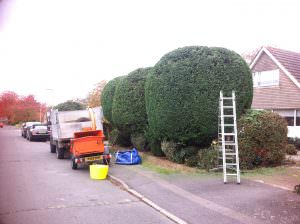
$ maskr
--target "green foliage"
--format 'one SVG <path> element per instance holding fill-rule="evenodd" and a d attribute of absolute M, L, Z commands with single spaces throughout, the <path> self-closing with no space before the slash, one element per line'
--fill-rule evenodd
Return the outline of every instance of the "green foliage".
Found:
<path fill-rule="evenodd" d="M 287 154 L 290 155 L 297 155 L 297 150 L 295 146 L 296 145 L 291 144 L 287 144 L 286 149 L 285 149 Z"/>
<path fill-rule="evenodd" d="M 128 134 L 129 133 L 122 132 L 117 129 L 113 129 L 109 134 L 109 135 L 108 139 L 111 145 L 118 145 L 128 147 L 126 146 L 131 146 L 130 138 Z"/>
<path fill-rule="evenodd" d="M 300 150 L 300 138 L 288 138 L 288 142 L 289 144 L 293 144 L 296 148 L 296 149 Z"/>
<path fill-rule="evenodd" d="M 240 119 L 238 123 L 238 127 L 239 133 L 238 132 L 239 147 L 240 165 L 242 168 L 246 168 L 251 169 L 258 166 L 264 166 L 275 165 L 281 163 L 284 158 L 287 141 L 287 124 L 285 120 L 277 114 L 267 111 L 256 111 L 250 110 Z"/>
<path fill-rule="evenodd" d="M 131 137 L 131 142 L 133 146 L 134 147 L 138 150 L 140 151 L 144 151 L 146 144 L 146 139 L 144 135 L 145 134 L 141 134 L 137 133 L 138 134 L 132 134 Z"/>
<path fill-rule="evenodd" d="M 75 102 L 70 100 L 68 101 L 67 101 L 63 103 L 61 103 L 54 107 L 56 109 L 58 109 L 58 111 L 67 111 L 82 110 L 86 109 L 86 105 L 82 104 L 83 103 Z"/>
<path fill-rule="evenodd" d="M 208 171 L 211 169 L 216 168 L 218 164 L 218 152 L 216 148 L 215 147 L 211 147 L 207 149 L 203 149 L 199 151 L 198 156 L 198 165 L 197 163 L 198 168 L 205 169 Z"/>
<path fill-rule="evenodd" d="M 118 83 L 122 78 L 122 76 L 120 77 L 115 78 L 107 83 L 102 92 L 101 97 L 101 103 L 105 119 L 111 123 L 112 123 L 112 109 L 115 92 L 116 87 Z"/>
<path fill-rule="evenodd" d="M 118 129 L 123 130 L 130 133 L 144 133 L 147 123 L 147 119 L 144 96 L 145 86 L 146 77 L 151 69 L 149 68 L 140 68 L 130 73 L 126 76 L 120 80 L 116 87 L 114 97 L 112 108 L 112 117 L 113 123 Z"/>
<path fill-rule="evenodd" d="M 184 147 L 182 144 L 176 143 L 172 141 L 169 141 L 163 140 L 161 144 L 161 148 L 164 153 L 168 159 L 174 162 L 181 164 L 185 163 L 186 164 L 191 166 L 195 165 L 195 163 L 194 159 L 191 158 L 196 157 L 197 157 L 198 149 L 198 148 L 191 146 Z"/>
<path fill-rule="evenodd" d="M 161 144 L 160 141 L 151 140 L 149 143 L 151 153 L 155 156 L 156 156 L 160 157 L 165 155 L 161 148 Z"/>
<path fill-rule="evenodd" d="M 252 80 L 251 73 L 246 63 L 238 54 L 223 48 L 193 47 L 184 47 L 171 52 L 162 57 L 160 61 L 154 66 L 151 73 L 147 78 L 145 90 L 146 107 L 150 131 L 155 134 L 151 138 L 161 140 L 165 139 L 183 143 L 189 145 L 207 146 L 216 135 L 217 131 L 218 103 L 220 89 L 226 94 L 235 89 L 237 97 L 237 113 L 239 117 L 243 110 L 250 107 L 252 100 Z"/>

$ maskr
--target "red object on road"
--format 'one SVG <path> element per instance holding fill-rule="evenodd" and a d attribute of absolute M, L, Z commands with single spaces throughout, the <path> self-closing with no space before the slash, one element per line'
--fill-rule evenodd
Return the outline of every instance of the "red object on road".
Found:
<path fill-rule="evenodd" d="M 4 125 L 1 121 L 0 123 L 0 128 L 3 128 L 4 126 Z"/>

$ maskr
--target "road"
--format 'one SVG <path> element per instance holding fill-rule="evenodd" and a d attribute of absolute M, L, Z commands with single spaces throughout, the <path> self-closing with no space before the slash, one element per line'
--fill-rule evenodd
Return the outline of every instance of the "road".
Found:
<path fill-rule="evenodd" d="M 30 142 L 21 137 L 20 130 L 7 126 L 0 130 L 0 224 L 40 224 L 49 223 L 53 224 L 58 223 L 71 224 L 87 223 L 91 224 L 96 223 L 128 223 L 132 224 L 139 223 L 173 223 L 167 218 L 128 193 L 122 190 L 107 180 L 91 180 L 89 177 L 89 172 L 88 168 L 77 170 L 71 170 L 69 159 L 61 160 L 56 159 L 55 154 L 51 154 L 48 143 L 42 142 Z"/>

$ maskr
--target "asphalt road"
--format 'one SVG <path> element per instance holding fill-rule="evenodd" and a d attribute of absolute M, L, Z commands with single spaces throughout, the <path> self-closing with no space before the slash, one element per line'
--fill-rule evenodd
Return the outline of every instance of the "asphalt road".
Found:
<path fill-rule="evenodd" d="M 132 224 L 139 223 L 173 223 L 167 218 L 131 195 L 113 184 L 107 180 L 91 180 L 89 177 L 89 172 L 88 168 L 77 170 L 71 170 L 69 159 L 61 160 L 57 160 L 55 154 L 50 154 L 49 144 L 44 142 L 30 142 L 21 137 L 20 130 L 7 126 L 0 130 L 0 224 L 40 224 L 49 223 L 54 224 L 83 223 L 96 224 L 107 223 L 128 223 Z"/>

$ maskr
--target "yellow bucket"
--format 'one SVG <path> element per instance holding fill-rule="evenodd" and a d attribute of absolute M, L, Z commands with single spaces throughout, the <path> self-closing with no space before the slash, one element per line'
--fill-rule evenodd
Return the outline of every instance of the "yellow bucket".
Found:
<path fill-rule="evenodd" d="M 93 179 L 106 179 L 108 171 L 108 165 L 92 164 L 94 165 L 90 165 L 90 178 Z"/>

